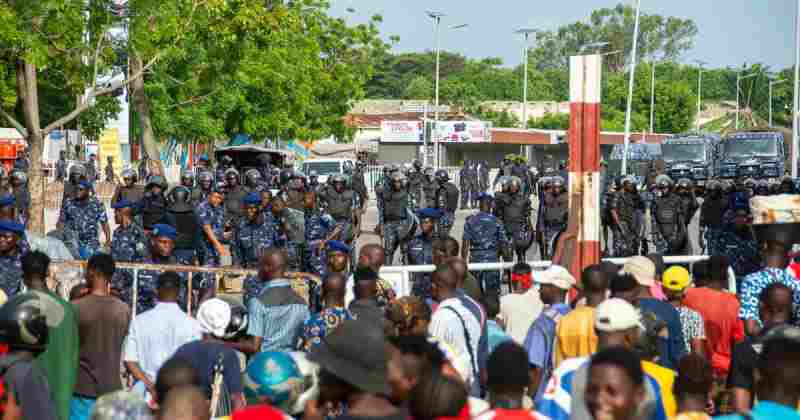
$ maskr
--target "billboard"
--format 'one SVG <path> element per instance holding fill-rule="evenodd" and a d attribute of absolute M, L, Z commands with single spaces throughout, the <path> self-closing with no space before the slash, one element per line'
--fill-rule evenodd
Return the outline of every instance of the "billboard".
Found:
<path fill-rule="evenodd" d="M 419 143 L 423 142 L 423 121 L 391 121 L 383 120 L 381 123 L 381 142 L 410 142 Z"/>
<path fill-rule="evenodd" d="M 483 121 L 438 121 L 433 136 L 434 140 L 441 142 L 451 142 L 455 143 L 474 142 L 487 142 L 491 141 L 490 131 L 490 127 L 488 123 Z"/>

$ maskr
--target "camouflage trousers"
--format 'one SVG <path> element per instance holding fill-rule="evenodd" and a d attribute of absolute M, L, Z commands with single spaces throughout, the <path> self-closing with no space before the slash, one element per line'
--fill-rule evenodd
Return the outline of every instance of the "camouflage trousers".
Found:
<path fill-rule="evenodd" d="M 474 271 L 470 273 L 477 279 L 480 286 L 484 293 L 500 293 L 501 281 L 501 275 L 500 271 Z M 470 250 L 469 256 L 470 254 L 469 263 L 481 263 L 498 262 L 500 261 L 498 249 L 492 249 L 490 250 Z"/>
<path fill-rule="evenodd" d="M 613 256 L 618 258 L 623 257 L 628 257 L 637 255 L 641 239 L 638 234 L 631 234 L 631 231 L 628 227 L 624 235 L 618 226 L 612 230 L 614 234 L 613 241 Z"/>
<path fill-rule="evenodd" d="M 440 237 L 445 237 L 449 236 L 455 219 L 455 212 L 444 211 L 438 221 L 438 233 Z"/>
<path fill-rule="evenodd" d="M 321 241 L 312 241 L 303 250 L 303 264 L 306 270 L 309 270 L 311 273 L 318 274 L 323 272 L 326 266 L 327 258 L 327 253 L 324 248 L 321 251 L 318 246 Z"/>
<path fill-rule="evenodd" d="M 707 249 L 707 255 L 725 255 L 726 249 L 722 235 L 723 237 L 721 229 L 711 228 L 707 228 L 705 233 L 705 237 Z"/>
<path fill-rule="evenodd" d="M 385 222 L 383 226 L 383 244 L 385 256 L 385 265 L 393 265 L 393 258 L 395 253 L 401 242 L 402 231 L 405 221 L 392 221 L 390 222 Z"/>

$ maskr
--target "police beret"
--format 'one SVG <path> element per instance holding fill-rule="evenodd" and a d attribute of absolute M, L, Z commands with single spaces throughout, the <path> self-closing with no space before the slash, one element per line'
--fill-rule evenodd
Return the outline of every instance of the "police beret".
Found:
<path fill-rule="evenodd" d="M 119 201 L 111 206 L 114 209 L 130 208 L 135 206 L 137 204 L 127 199 L 124 199 Z"/>
<path fill-rule="evenodd" d="M 14 196 L 9 194 L 10 195 L 5 195 L 1 197 L 0 198 L 0 206 L 6 206 L 13 205 L 15 202 L 15 198 Z"/>
<path fill-rule="evenodd" d="M 441 217 L 441 213 L 438 209 L 432 208 L 425 208 L 420 210 L 419 211 L 419 217 L 422 219 L 430 218 L 433 219 L 437 219 Z"/>
<path fill-rule="evenodd" d="M 260 205 L 261 201 L 260 194 L 256 193 L 248 193 L 243 199 L 243 203 L 246 205 Z"/>
<path fill-rule="evenodd" d="M 485 192 L 481 192 L 477 197 L 478 202 L 479 201 L 488 200 L 494 200 L 494 197 L 491 195 Z"/>
<path fill-rule="evenodd" d="M 22 224 L 9 220 L 0 220 L 0 233 L 4 233 L 9 232 L 13 233 L 20 234 L 24 233 L 25 228 Z"/>
<path fill-rule="evenodd" d="M 332 240 L 327 243 L 329 253 L 330 252 L 341 252 L 347 254 L 351 253 L 350 252 L 350 247 L 346 244 L 343 242 L 335 240 Z"/>
<path fill-rule="evenodd" d="M 87 181 L 82 181 L 78 183 L 78 187 L 86 189 L 91 189 L 91 183 Z"/>
<path fill-rule="evenodd" d="M 176 240 L 177 234 L 176 230 L 172 226 L 165 224 L 157 224 L 153 226 L 152 233 L 153 237 L 161 236 L 166 237 L 172 240 Z"/>

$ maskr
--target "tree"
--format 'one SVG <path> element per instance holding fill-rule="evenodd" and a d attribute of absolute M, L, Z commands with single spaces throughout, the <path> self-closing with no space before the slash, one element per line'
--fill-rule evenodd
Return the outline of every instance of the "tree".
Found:
<path fill-rule="evenodd" d="M 403 96 L 403 99 L 427 99 L 431 97 L 431 94 L 434 90 L 434 85 L 426 76 L 417 76 L 409 83 L 405 89 Z"/>

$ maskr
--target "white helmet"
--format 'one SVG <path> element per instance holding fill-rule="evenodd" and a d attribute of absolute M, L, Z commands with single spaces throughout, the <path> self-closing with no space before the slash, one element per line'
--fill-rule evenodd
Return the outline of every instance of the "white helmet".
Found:
<path fill-rule="evenodd" d="M 317 364 L 308 360 L 306 352 L 298 351 L 288 353 L 297 366 L 304 379 L 303 388 L 302 392 L 292 406 L 289 414 L 294 415 L 301 414 L 304 410 L 307 402 L 318 397 L 319 391 L 318 374 L 319 368 Z"/>

